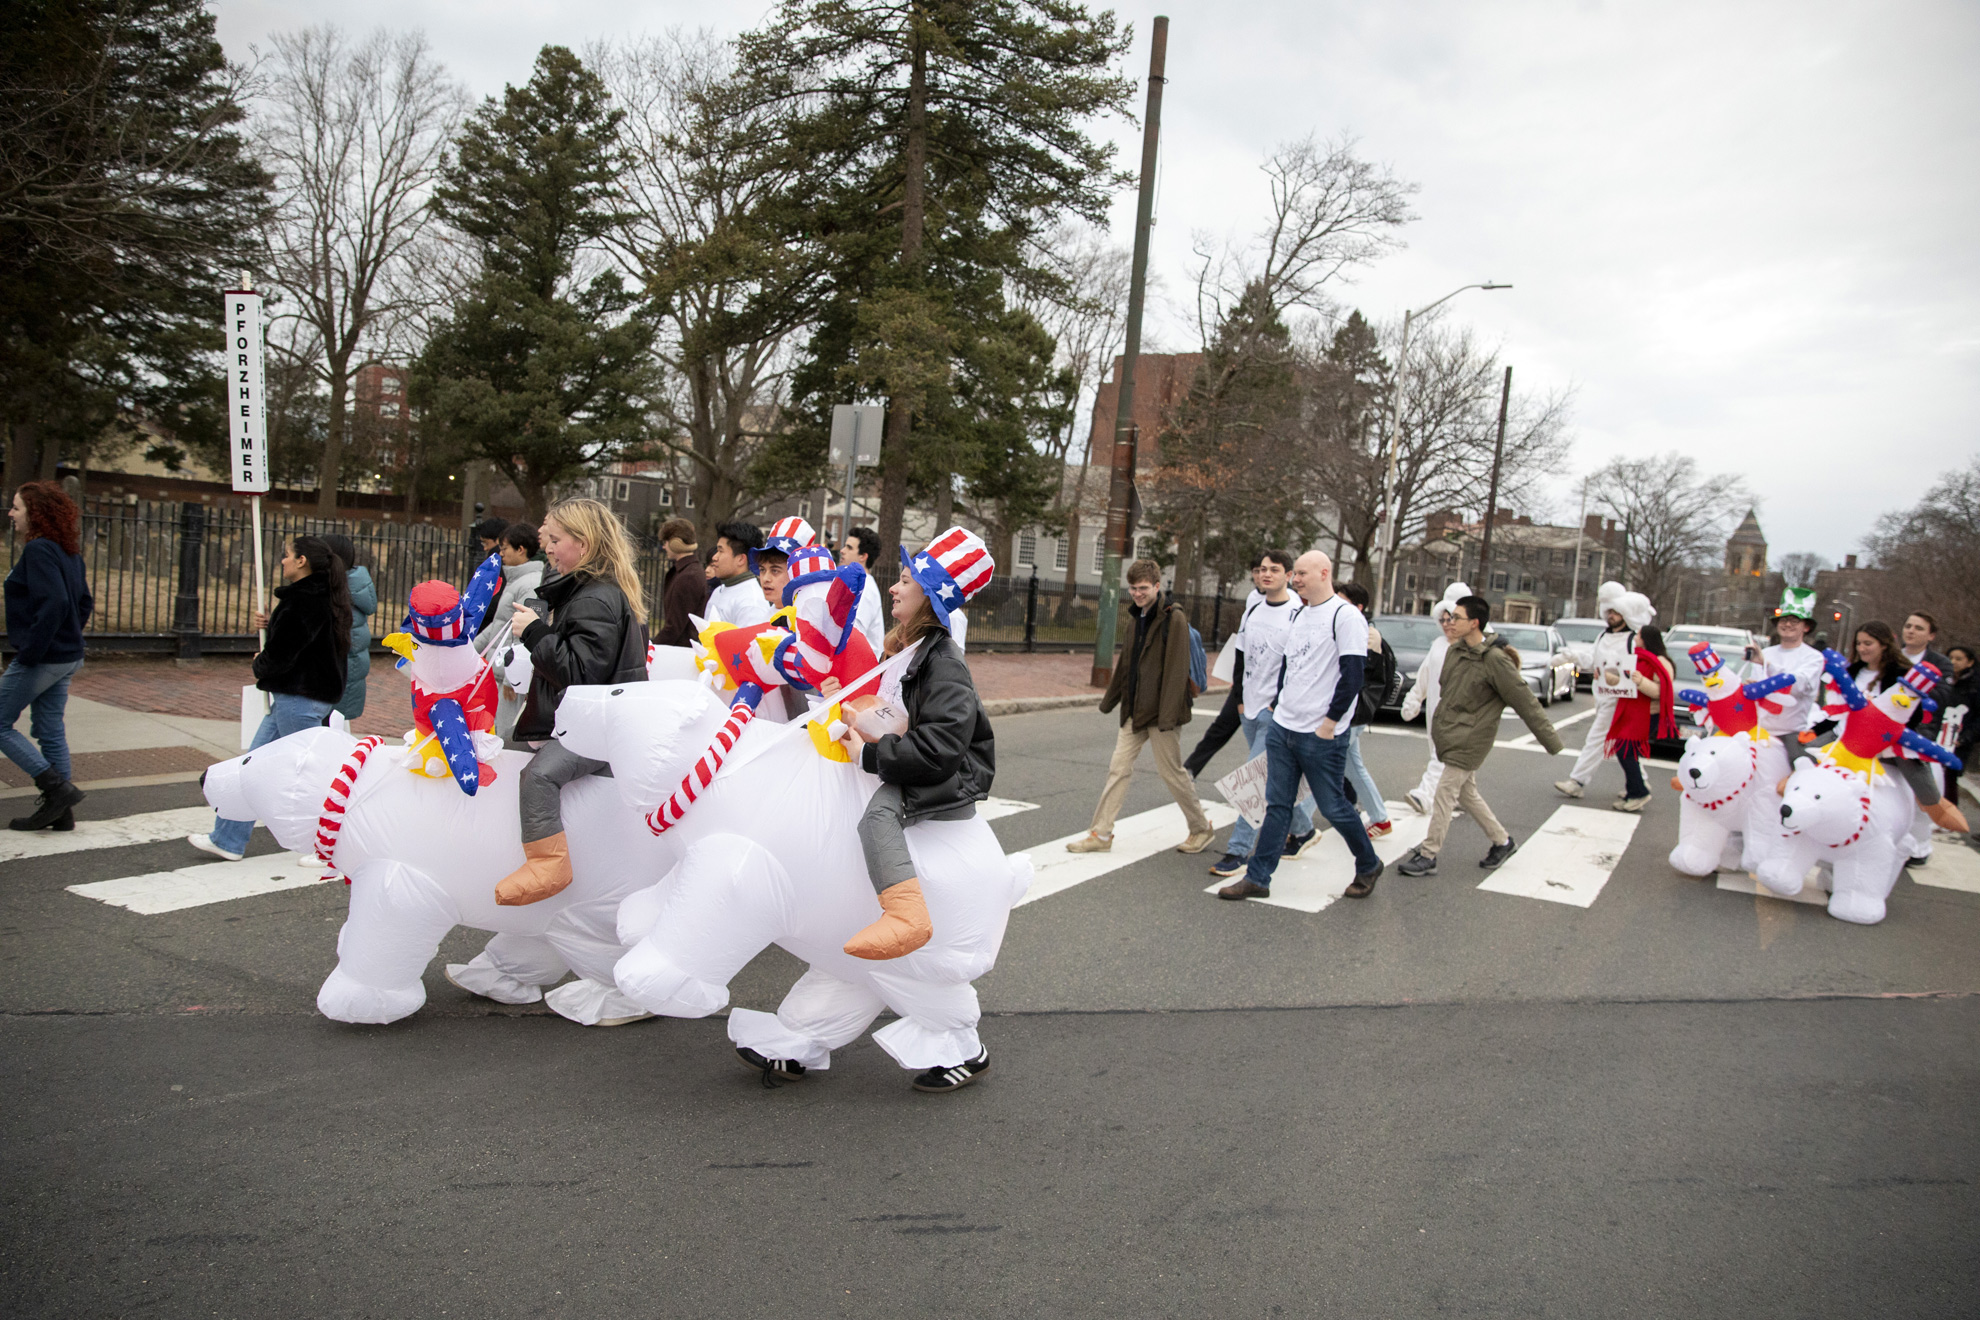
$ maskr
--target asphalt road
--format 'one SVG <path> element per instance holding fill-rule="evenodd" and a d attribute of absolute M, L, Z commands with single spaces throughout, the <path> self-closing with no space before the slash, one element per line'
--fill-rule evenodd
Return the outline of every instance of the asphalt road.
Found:
<path fill-rule="evenodd" d="M 1668 870 L 1676 802 L 1659 792 L 1589 908 L 1477 890 L 1484 839 L 1460 819 L 1436 878 L 1385 877 L 1373 896 L 1312 913 L 1211 899 L 1203 858 L 1163 851 L 1016 910 L 998 967 L 981 984 L 992 1073 L 956 1096 L 924 1097 L 870 1040 L 843 1051 L 828 1074 L 770 1091 L 734 1062 L 720 1020 L 648 1022 L 605 1032 L 468 997 L 431 972 L 427 1008 L 391 1028 L 342 1027 L 314 1015 L 346 891 L 326 884 L 144 917 L 69 893 L 66 886 L 199 862 L 173 841 L 0 863 L 0 1150 L 0 1310 L 37 1315 L 698 1316 L 724 1312 L 1021 1315 L 1974 1315 L 1980 1288 L 1980 959 L 1980 895 L 1901 880 L 1882 926 L 1849 927 L 1814 907 L 1731 892 Z M 1036 805 L 995 824 L 1008 849 L 1035 848 L 1084 829 L 1111 745 L 1111 722 L 1087 711 L 1000 719 L 998 796 Z M 1564 804 L 1549 786 L 1568 762 L 1501 747 L 1482 777 L 1498 815 L 1525 842 Z M 1391 729 L 1367 738 L 1368 761 L 1393 798 L 1421 767 L 1421 737 Z M 102 819 L 198 803 L 190 786 L 93 794 L 82 814 Z M 773 950 L 737 978 L 736 1003 L 771 1009 L 799 967 Z M 1124 814 L 1161 807 L 1167 795 L 1146 765 Z M 1580 806 L 1603 806 L 1620 781 L 1611 765 Z M 482 940 L 457 932 L 443 956 L 464 960 Z M 1240 762 L 1228 749 L 1205 780 Z"/>

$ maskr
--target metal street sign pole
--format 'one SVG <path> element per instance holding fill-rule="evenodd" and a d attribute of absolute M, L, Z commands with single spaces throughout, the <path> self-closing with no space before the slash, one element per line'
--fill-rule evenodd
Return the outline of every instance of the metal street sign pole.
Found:
<path fill-rule="evenodd" d="M 834 404 L 828 461 L 835 464 L 843 460 L 846 468 L 844 522 L 841 532 L 841 545 L 850 533 L 853 523 L 853 504 L 857 467 L 876 465 L 879 461 L 885 418 L 885 409 L 877 405 Z M 863 547 L 871 553 L 873 547 Z"/>
<path fill-rule="evenodd" d="M 1135 375 L 1139 357 L 1151 230 L 1169 19 L 1162 15 L 1153 19 L 1146 109 L 1124 354 L 1118 387 L 1108 515 L 1104 532 L 1104 552 L 1091 685 L 1105 687 L 1111 679 L 1122 560 L 1131 532 L 1131 503 L 1135 478 L 1136 434 L 1133 414 Z"/>

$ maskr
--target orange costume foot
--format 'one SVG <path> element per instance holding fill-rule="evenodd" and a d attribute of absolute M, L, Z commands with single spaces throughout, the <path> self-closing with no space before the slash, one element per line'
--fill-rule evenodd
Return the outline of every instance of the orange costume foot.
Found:
<path fill-rule="evenodd" d="M 568 852 L 567 835 L 561 832 L 543 839 L 524 843 L 525 864 L 500 882 L 496 888 L 496 900 L 499 905 L 516 906 L 528 905 L 555 896 L 571 883 L 573 874 Z"/>
<path fill-rule="evenodd" d="M 1964 815 L 1950 800 L 1942 798 L 1940 802 L 1922 808 L 1925 814 L 1941 829 L 1963 834 L 1969 832 L 1968 823 Z"/>
<path fill-rule="evenodd" d="M 902 957 L 922 947 L 932 938 L 932 926 L 917 877 L 883 889 L 877 896 L 884 913 L 881 918 L 858 933 L 842 947 L 848 955 L 871 960 L 888 960 Z"/>

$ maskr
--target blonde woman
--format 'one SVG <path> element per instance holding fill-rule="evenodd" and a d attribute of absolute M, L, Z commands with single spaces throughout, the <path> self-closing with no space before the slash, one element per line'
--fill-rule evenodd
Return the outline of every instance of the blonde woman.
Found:
<path fill-rule="evenodd" d="M 606 763 L 573 755 L 552 738 L 557 705 L 568 686 L 643 681 L 647 677 L 643 594 L 631 545 L 619 521 L 604 504 L 592 499 L 569 499 L 550 507 L 539 532 L 548 570 L 535 596 L 513 605 L 513 635 L 529 653 L 534 668 L 530 689 L 515 727 L 514 740 L 539 750 L 520 778 L 519 798 L 526 863 L 497 886 L 497 903 L 523 906 L 556 895 L 571 882 L 572 873 L 561 815 L 561 785 L 606 769 Z"/>

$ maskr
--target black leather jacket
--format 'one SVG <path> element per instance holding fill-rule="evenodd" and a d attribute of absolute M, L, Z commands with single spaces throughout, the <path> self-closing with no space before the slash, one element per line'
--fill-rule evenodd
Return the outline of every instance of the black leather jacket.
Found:
<path fill-rule="evenodd" d="M 989 795 L 994 775 L 994 736 L 964 661 L 947 633 L 932 633 L 903 675 L 902 698 L 910 723 L 906 734 L 885 736 L 863 748 L 862 767 L 886 783 L 902 786 L 905 824 L 970 807 Z"/>
<path fill-rule="evenodd" d="M 646 630 L 633 616 L 625 596 L 614 582 L 584 574 L 545 576 L 536 595 L 549 609 L 551 622 L 540 617 L 526 628 L 520 639 L 530 654 L 533 670 L 530 689 L 513 735 L 517 741 L 547 739 L 553 734 L 555 710 L 567 686 L 646 680 Z"/>

